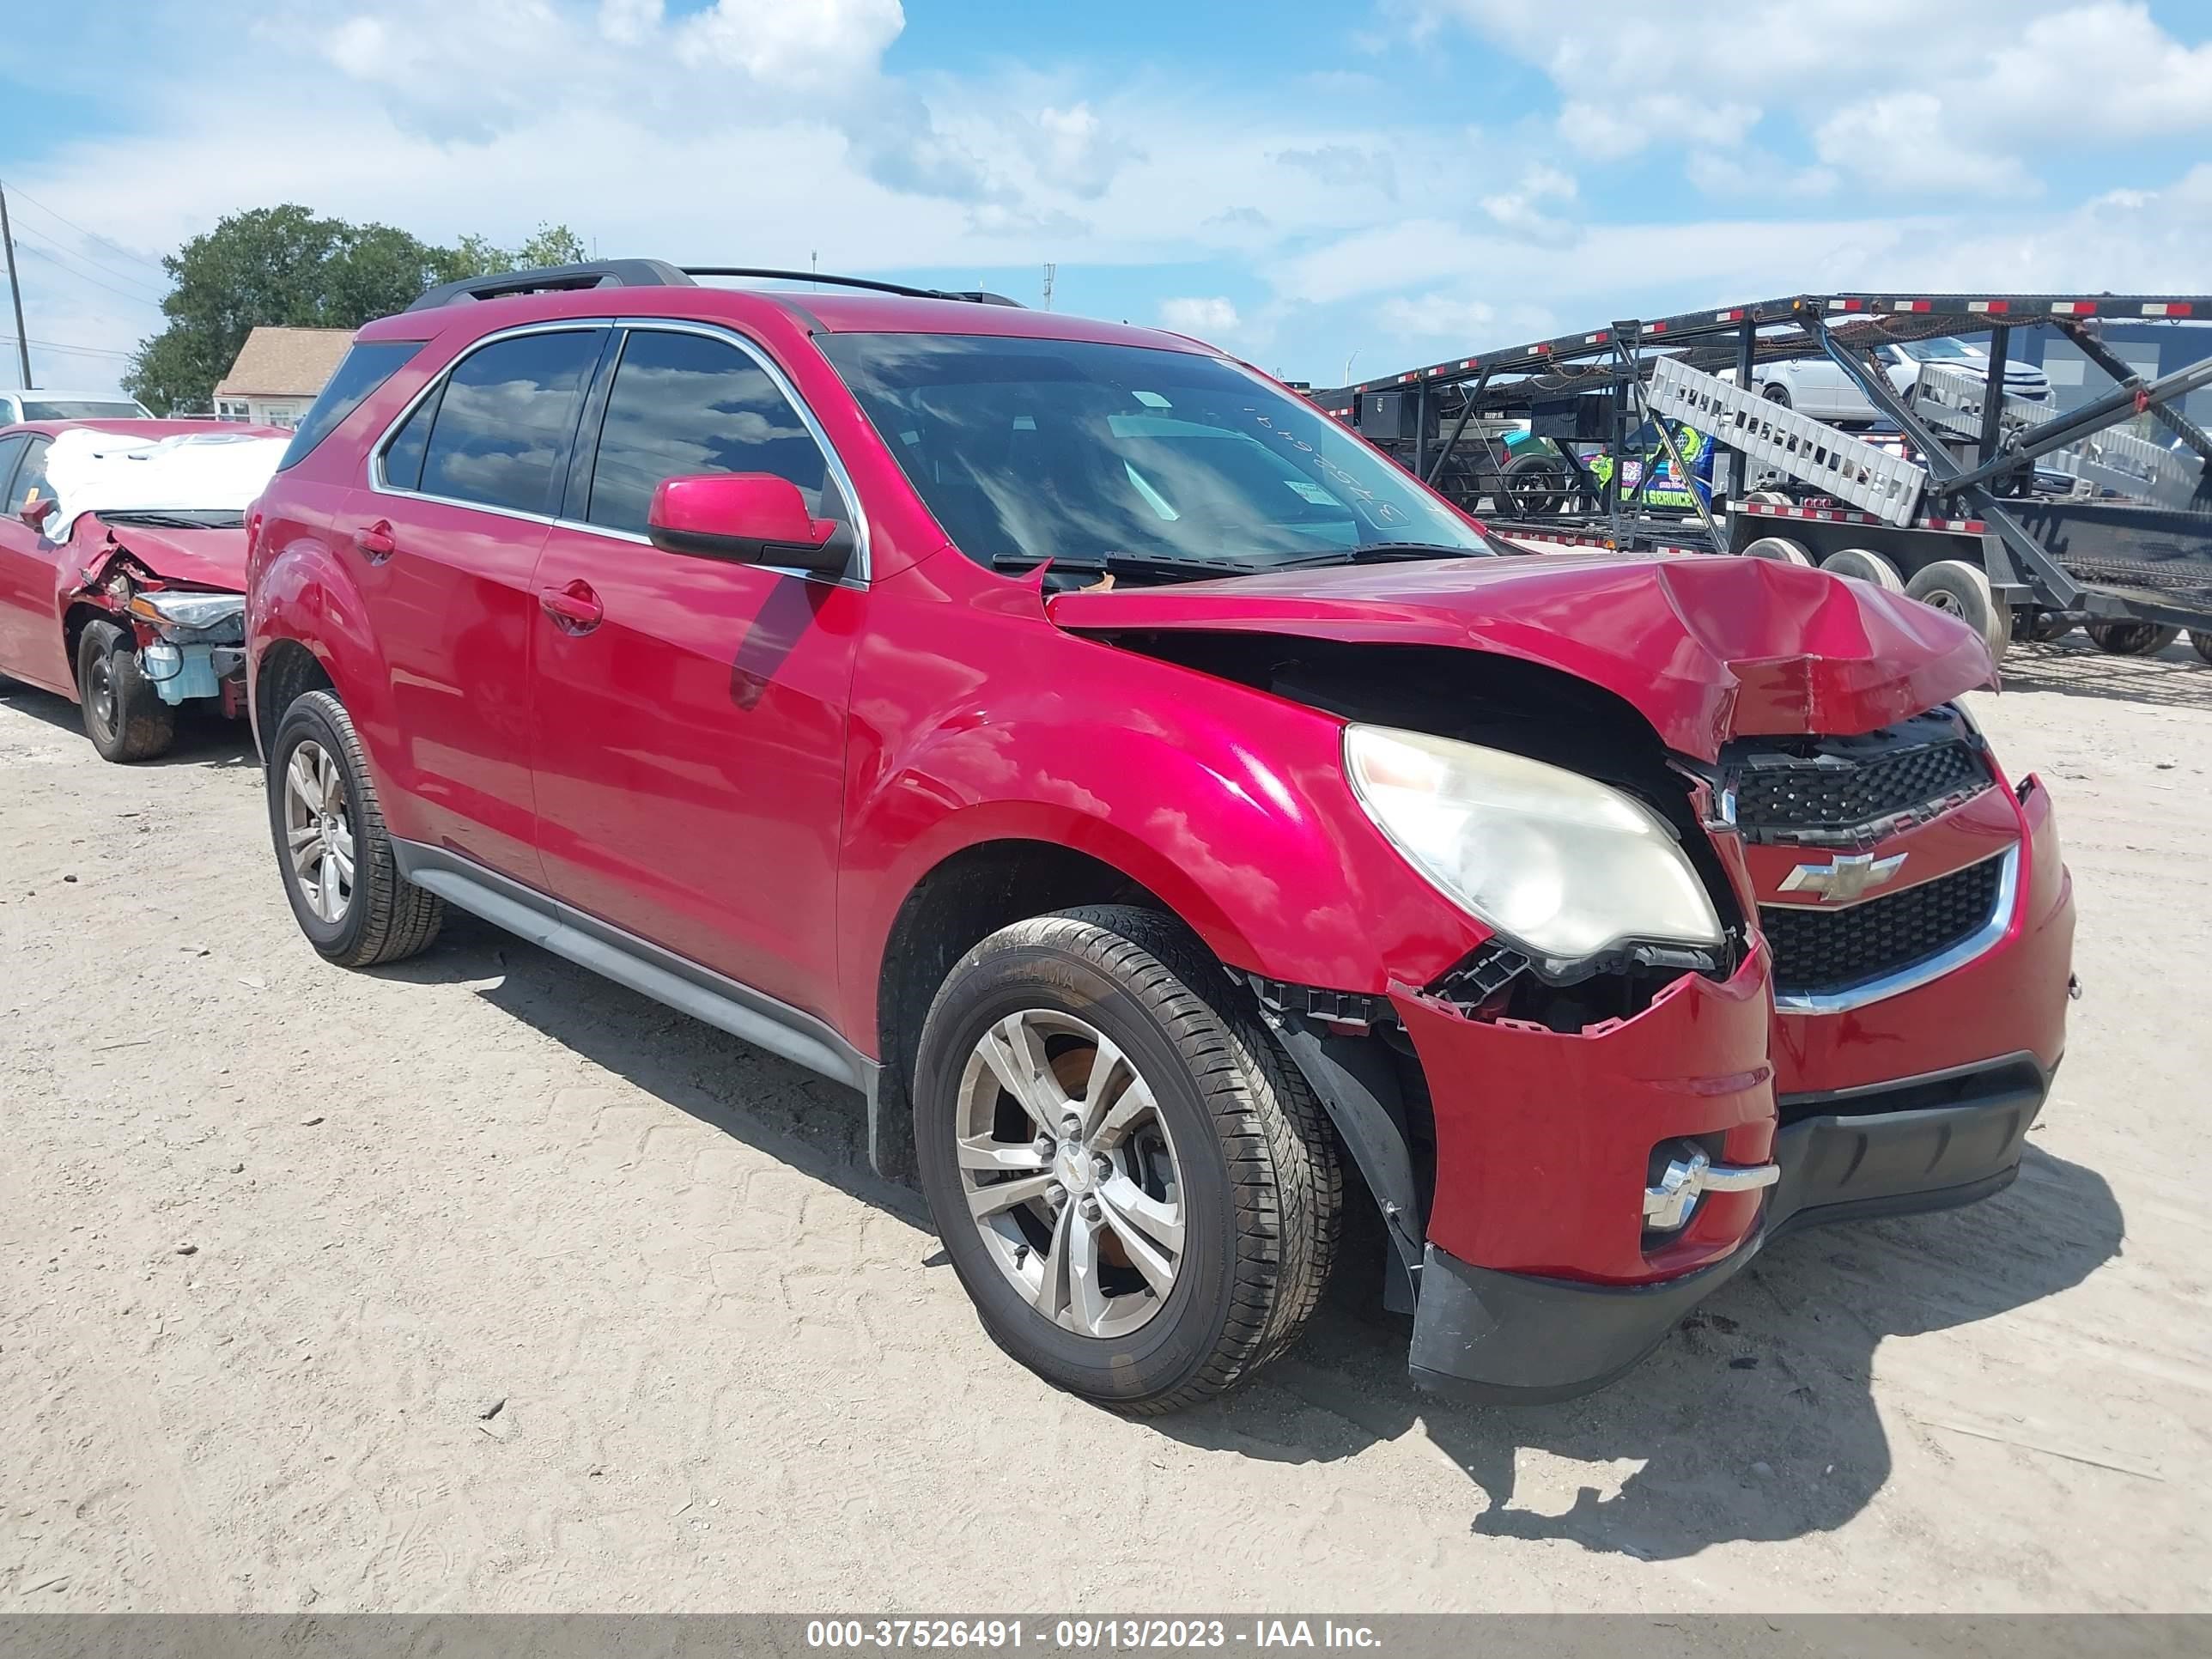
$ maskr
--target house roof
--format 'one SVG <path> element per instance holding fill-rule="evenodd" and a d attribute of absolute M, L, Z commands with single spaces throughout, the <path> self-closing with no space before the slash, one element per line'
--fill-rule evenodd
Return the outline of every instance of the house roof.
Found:
<path fill-rule="evenodd" d="M 214 391 L 218 397 L 260 396 L 313 397 L 319 392 L 351 343 L 352 330 L 272 326 L 257 326 L 251 331 L 229 370 Z"/>

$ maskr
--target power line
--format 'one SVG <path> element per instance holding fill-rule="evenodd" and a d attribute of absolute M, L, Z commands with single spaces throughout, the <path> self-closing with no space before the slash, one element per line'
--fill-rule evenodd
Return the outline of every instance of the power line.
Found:
<path fill-rule="evenodd" d="M 27 342 L 30 345 L 43 350 L 86 356 L 129 360 L 134 356 L 134 353 L 106 348 L 94 348 L 32 337 Z M 0 334 L 0 343 L 15 344 L 19 337 L 9 334 Z"/>
<path fill-rule="evenodd" d="M 22 251 L 51 263 L 69 276 L 121 297 L 157 310 L 161 309 L 159 302 L 143 295 L 131 293 L 102 282 L 66 264 L 54 252 L 33 244 L 22 244 Z M 20 228 L 17 234 L 19 240 L 21 234 Z"/>
<path fill-rule="evenodd" d="M 79 250 L 65 246 L 49 234 L 19 226 L 16 232 L 19 236 L 27 236 L 52 256 L 68 260 L 72 269 L 81 266 L 88 268 L 85 275 L 95 270 L 154 299 L 161 298 L 160 293 L 134 276 L 116 271 L 98 263 Z"/>
<path fill-rule="evenodd" d="M 28 203 L 50 216 L 93 240 L 108 247 L 126 258 L 155 270 L 167 278 L 167 273 L 163 267 L 139 254 L 134 253 L 107 238 L 82 227 L 22 191 L 18 185 L 15 192 L 16 198 Z"/>

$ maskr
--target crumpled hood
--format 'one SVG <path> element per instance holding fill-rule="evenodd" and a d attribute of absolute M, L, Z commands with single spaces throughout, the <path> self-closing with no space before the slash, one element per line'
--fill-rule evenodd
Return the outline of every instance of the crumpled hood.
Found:
<path fill-rule="evenodd" d="M 121 550 L 164 580 L 242 593 L 246 589 L 246 532 L 243 528 L 178 529 L 127 524 L 109 526 L 89 514 L 78 520 L 73 549 L 79 560 L 85 586 L 94 585 L 103 577 L 107 562 Z"/>
<path fill-rule="evenodd" d="M 1730 737 L 1802 733 L 1852 734 L 1874 730 L 1978 687 L 1996 687 L 1996 667 L 1978 631 L 1917 601 L 1811 568 L 1737 556 L 1540 556 L 1293 570 L 1222 580 L 1055 595 L 1046 605 L 1052 622 L 1075 633 L 1151 630 L 1229 631 L 1488 650 L 1550 665 L 1615 692 L 1641 711 L 1672 750 L 1711 762 Z"/>

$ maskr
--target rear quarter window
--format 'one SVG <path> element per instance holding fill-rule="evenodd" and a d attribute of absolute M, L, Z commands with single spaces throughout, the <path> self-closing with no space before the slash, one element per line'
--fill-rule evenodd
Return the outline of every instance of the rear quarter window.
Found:
<path fill-rule="evenodd" d="M 276 470 L 282 471 L 305 459 L 330 433 L 386 381 L 390 376 L 422 349 L 424 341 L 357 343 L 351 347 L 297 426 Z"/>

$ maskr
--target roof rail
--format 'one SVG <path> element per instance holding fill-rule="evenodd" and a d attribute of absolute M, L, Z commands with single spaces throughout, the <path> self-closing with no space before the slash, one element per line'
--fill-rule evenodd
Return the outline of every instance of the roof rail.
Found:
<path fill-rule="evenodd" d="M 986 290 L 952 291 L 927 289 L 882 281 L 817 272 L 764 268 L 709 266 L 686 266 L 682 269 L 687 277 L 712 276 L 744 277 L 830 284 L 904 296 L 1011 307 L 1023 309 L 1020 301 Z"/>
<path fill-rule="evenodd" d="M 648 259 L 615 259 L 507 271 L 459 280 L 429 288 L 405 309 L 409 312 L 423 311 L 466 301 L 480 301 L 528 293 L 587 289 L 601 287 L 668 287 L 696 286 L 690 276 L 679 268 L 662 261 Z"/>

